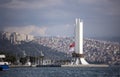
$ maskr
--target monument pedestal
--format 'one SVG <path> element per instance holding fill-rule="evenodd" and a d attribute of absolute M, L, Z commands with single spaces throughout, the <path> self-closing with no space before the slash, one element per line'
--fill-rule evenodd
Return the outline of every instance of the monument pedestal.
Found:
<path fill-rule="evenodd" d="M 84 59 L 84 54 L 72 53 L 72 57 L 74 58 L 73 64 L 77 65 L 81 64 L 86 65 L 90 64 Z"/>

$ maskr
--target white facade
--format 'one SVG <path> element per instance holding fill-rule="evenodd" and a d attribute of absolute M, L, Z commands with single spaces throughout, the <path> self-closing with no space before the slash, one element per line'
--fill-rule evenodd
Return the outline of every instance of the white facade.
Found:
<path fill-rule="evenodd" d="M 5 32 L 5 38 L 8 40 L 10 40 L 10 37 L 11 33 L 7 32 Z"/>
<path fill-rule="evenodd" d="M 16 40 L 17 41 L 25 41 L 26 39 L 26 35 L 24 34 L 18 34 Z"/>
<path fill-rule="evenodd" d="M 0 65 L 4 65 L 4 64 L 8 65 L 8 62 L 4 62 L 2 61 L 3 62 L 0 61 Z M 4 55 L 0 55 L 0 59 L 1 60 L 1 59 L 7 57 Z"/>
<path fill-rule="evenodd" d="M 0 58 L 5 58 L 5 55 L 0 55 Z"/>
<path fill-rule="evenodd" d="M 43 61 L 43 65 L 48 65 L 52 64 L 52 61 L 50 59 L 46 59 L 44 60 Z"/>
<path fill-rule="evenodd" d="M 27 41 L 31 41 L 34 40 L 34 36 L 32 35 L 26 35 L 26 39 Z"/>
<path fill-rule="evenodd" d="M 9 40 L 10 40 L 12 44 L 19 44 L 23 41 L 28 42 L 34 40 L 34 36 L 30 35 L 22 34 L 15 32 L 11 33 L 8 33 L 3 36 L 4 37 L 5 37 Z"/>

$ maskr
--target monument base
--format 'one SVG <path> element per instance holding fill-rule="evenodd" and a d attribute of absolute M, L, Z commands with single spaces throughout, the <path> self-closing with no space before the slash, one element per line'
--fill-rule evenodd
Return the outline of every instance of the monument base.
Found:
<path fill-rule="evenodd" d="M 75 65 L 80 65 L 78 64 L 88 65 L 89 64 L 84 58 L 84 54 L 79 54 L 74 52 L 73 54 L 72 52 L 72 57 L 74 58 L 73 62 L 70 64 Z"/>

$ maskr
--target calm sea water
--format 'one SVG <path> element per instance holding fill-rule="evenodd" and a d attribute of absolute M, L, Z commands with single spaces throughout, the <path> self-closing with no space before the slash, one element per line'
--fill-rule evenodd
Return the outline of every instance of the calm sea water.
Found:
<path fill-rule="evenodd" d="M 111 67 L 99 68 L 93 67 L 95 68 L 91 67 L 78 67 L 80 68 L 76 67 L 75 68 L 71 67 L 41 67 L 33 68 L 28 67 L 24 68 L 10 68 L 10 70 L 6 71 L 0 71 L 0 77 L 120 77 L 120 67 Z"/>

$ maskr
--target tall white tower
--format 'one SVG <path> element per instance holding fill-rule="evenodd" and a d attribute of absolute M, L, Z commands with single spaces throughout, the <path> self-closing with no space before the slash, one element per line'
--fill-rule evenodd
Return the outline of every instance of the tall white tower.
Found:
<path fill-rule="evenodd" d="M 73 63 L 77 65 L 80 64 L 84 64 L 82 65 L 90 64 L 84 59 L 83 50 L 83 23 L 80 19 L 76 19 L 75 28 L 75 53 L 73 53 L 73 57 L 75 58 L 75 63 Z"/>

